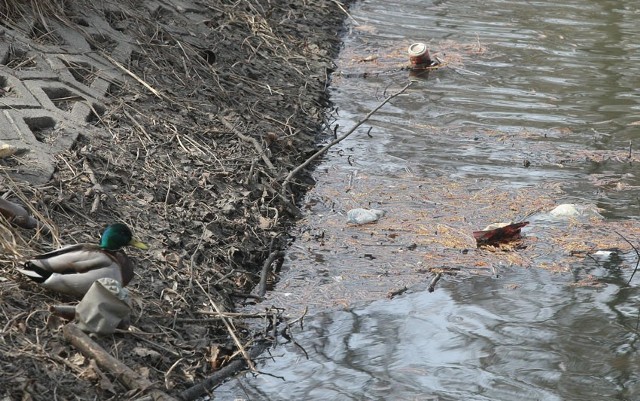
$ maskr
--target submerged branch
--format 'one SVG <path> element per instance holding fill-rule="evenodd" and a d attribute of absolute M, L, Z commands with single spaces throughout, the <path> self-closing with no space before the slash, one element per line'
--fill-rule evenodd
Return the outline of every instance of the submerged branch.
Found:
<path fill-rule="evenodd" d="M 405 92 L 405 90 L 413 84 L 412 80 L 403 87 L 403 88 L 387 97 L 373 109 L 362 119 L 357 122 L 347 133 L 335 139 L 311 156 L 303 163 L 291 171 L 284 180 L 282 186 L 283 193 L 286 193 L 290 180 L 298 173 L 316 159 L 327 151 L 332 147 L 345 139 L 364 123 L 382 107 L 391 100 Z"/>

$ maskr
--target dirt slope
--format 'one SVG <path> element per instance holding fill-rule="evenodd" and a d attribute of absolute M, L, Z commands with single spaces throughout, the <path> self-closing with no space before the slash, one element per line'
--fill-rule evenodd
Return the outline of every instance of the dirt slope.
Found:
<path fill-rule="evenodd" d="M 274 268 L 287 239 L 286 232 L 296 215 L 295 200 L 305 188 L 304 177 L 296 177 L 291 193 L 279 186 L 287 173 L 313 153 L 328 102 L 326 90 L 344 14 L 335 1 L 121 1 L 79 1 L 35 2 L 36 8 L 6 2 L 0 3 L 3 49 L 2 72 L 7 93 L 30 79 L 35 82 L 34 74 L 49 74 L 46 82 L 55 82 L 70 90 L 49 96 L 52 104 L 25 109 L 7 108 L 5 114 L 45 112 L 55 124 L 27 125 L 44 153 L 36 158 L 26 142 L 22 153 L 0 160 L 0 195 L 28 207 L 52 232 L 47 234 L 0 224 L 3 251 L 0 257 L 0 399 L 46 400 L 61 399 L 127 399 L 135 397 L 109 374 L 85 358 L 62 338 L 62 322 L 47 311 L 49 305 L 75 302 L 40 289 L 16 273 L 15 267 L 30 255 L 75 242 L 96 242 L 102 226 L 119 220 L 133 226 L 136 236 L 152 246 L 148 252 L 130 251 L 137 264 L 136 276 L 130 287 L 134 300 L 132 333 L 123 333 L 97 340 L 103 348 L 168 393 L 176 395 L 228 362 L 224 357 L 237 350 L 219 319 L 206 318 L 215 305 L 228 310 L 254 289 L 265 261 L 271 254 Z M 251 332 L 242 329 L 242 322 L 235 323 L 242 342 L 250 347 Z M 96 77 L 107 83 L 98 94 Z M 66 62 L 60 67 L 51 61 L 54 56 Z M 57 137 L 73 138 L 58 147 Z M 76 102 L 76 94 L 89 102 Z"/>

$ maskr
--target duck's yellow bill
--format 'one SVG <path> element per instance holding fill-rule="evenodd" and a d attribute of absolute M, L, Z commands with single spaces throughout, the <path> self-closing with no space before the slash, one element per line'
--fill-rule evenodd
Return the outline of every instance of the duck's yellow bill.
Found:
<path fill-rule="evenodd" d="M 149 247 L 145 244 L 141 242 L 136 239 L 132 239 L 129 243 L 129 245 L 140 249 L 145 250 L 149 249 Z"/>

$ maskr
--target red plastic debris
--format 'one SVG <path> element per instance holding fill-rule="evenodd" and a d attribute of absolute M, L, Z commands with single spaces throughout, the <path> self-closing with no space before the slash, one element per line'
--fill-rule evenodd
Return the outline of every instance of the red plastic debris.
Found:
<path fill-rule="evenodd" d="M 526 221 L 505 225 L 505 226 L 489 230 L 474 231 L 473 235 L 477 242 L 477 246 L 496 245 L 507 243 L 521 238 L 521 228 L 530 223 Z"/>

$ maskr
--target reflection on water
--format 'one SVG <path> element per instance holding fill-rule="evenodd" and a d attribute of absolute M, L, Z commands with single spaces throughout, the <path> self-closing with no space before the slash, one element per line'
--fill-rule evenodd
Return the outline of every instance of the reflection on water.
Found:
<path fill-rule="evenodd" d="M 446 203 L 432 202 L 420 181 L 437 177 L 455 183 L 458 193 L 493 185 L 515 191 L 535 189 L 571 202 L 597 204 L 609 220 L 624 219 L 628 224 L 624 234 L 639 243 L 634 223 L 640 215 L 637 139 L 640 122 L 640 45 L 640 4 L 619 0 L 518 1 L 498 0 L 482 1 L 366 0 L 350 10 L 359 25 L 352 25 L 339 66 L 353 68 L 348 59 L 359 54 L 361 60 L 389 49 L 404 49 L 415 40 L 427 42 L 432 51 L 462 52 L 464 63 L 433 72 L 372 117 L 370 137 L 365 126 L 332 152 L 316 174 L 319 188 L 332 188 L 309 195 L 324 199 L 312 208 L 306 224 L 322 234 L 323 241 L 340 238 L 334 246 L 299 243 L 290 252 L 276 300 L 291 299 L 290 303 L 309 303 L 315 312 L 295 338 L 310 355 L 291 345 L 273 350 L 275 357 L 259 366 L 266 374 L 234 380 L 215 391 L 219 399 L 292 400 L 640 400 L 640 359 L 637 352 L 638 289 L 627 285 L 635 254 L 614 254 L 610 259 L 584 258 L 562 267 L 563 275 L 533 267 L 497 265 L 497 275 L 461 279 L 445 277 L 433 294 L 419 290 L 427 285 L 411 286 L 409 293 L 392 300 L 383 299 L 386 290 L 376 286 L 382 279 L 404 281 L 399 265 L 428 267 L 431 259 L 414 255 L 457 257 L 449 249 L 421 244 L 414 254 L 408 252 L 407 234 L 401 230 L 392 231 L 393 241 L 380 225 L 358 233 L 333 223 L 345 203 L 371 202 L 365 190 L 355 191 L 357 174 L 380 177 L 359 182 L 403 182 L 397 189 L 369 191 L 390 196 L 376 200 L 399 213 L 400 199 L 410 199 L 406 206 L 416 208 L 413 224 L 419 225 L 421 216 L 453 213 Z M 389 69 L 390 74 L 344 75 L 334 83 L 333 92 L 341 127 L 350 127 L 380 101 L 386 88 L 402 87 L 408 71 Z M 361 290 L 373 292 L 377 301 L 325 312 L 317 294 L 351 276 L 346 271 L 362 271 L 358 279 L 369 278 L 371 283 Z M 553 223 L 539 218 L 528 227 L 532 250 L 549 247 L 540 259 L 567 252 L 544 235 Z M 358 244 L 377 259 L 349 259 L 344 256 Z M 454 212 L 461 221 L 473 220 L 475 203 Z M 354 289 L 343 283 L 345 301 Z M 439 224 L 424 230 L 443 230 Z"/>
<path fill-rule="evenodd" d="M 445 170 L 457 178 L 495 177 L 501 180 L 535 183 L 549 176 L 567 181 L 564 189 L 572 195 L 582 197 L 585 190 L 593 192 L 593 185 L 587 181 L 589 175 L 608 173 L 622 182 L 628 190 L 599 189 L 595 200 L 613 216 L 640 215 L 637 193 L 640 177 L 623 175 L 634 170 L 625 160 L 630 144 L 634 150 L 640 122 L 640 94 L 637 89 L 640 55 L 637 39 L 640 31 L 638 6 L 621 1 L 606 2 L 574 0 L 567 2 L 486 1 L 471 5 L 463 2 L 385 1 L 365 1 L 352 12 L 360 23 L 346 39 L 348 57 L 404 50 L 407 44 L 418 40 L 428 42 L 433 52 L 462 53 L 463 65 L 432 72 L 428 81 L 421 81 L 391 106 L 381 109 L 373 118 L 373 139 L 358 134 L 345 142 L 343 157 L 350 156 L 354 167 L 388 174 L 409 169 L 419 175 L 432 174 Z M 359 94 L 380 94 L 389 84 L 401 85 L 407 77 L 405 71 L 390 75 L 373 76 L 367 79 L 342 79 L 337 82 L 333 97 L 340 111 L 341 126 L 348 126 L 371 109 L 379 99 Z M 531 169 L 521 168 L 525 159 L 531 163 Z M 358 68 L 345 61 L 345 68 Z M 361 27 L 372 26 L 375 33 Z M 604 154 L 592 152 L 606 149 Z"/>
<path fill-rule="evenodd" d="M 463 281 L 431 293 L 423 292 L 377 302 L 352 310 L 319 314 L 306 323 L 306 329 L 295 337 L 309 355 L 308 361 L 300 349 L 292 345 L 274 351 L 276 358 L 260 368 L 266 374 L 217 390 L 221 399 L 241 398 L 251 400 L 532 400 L 570 400 L 637 399 L 640 395 L 640 361 L 637 357 L 637 339 L 628 326 L 634 324 L 635 302 L 627 296 L 638 292 L 611 284 L 599 290 L 562 285 L 553 274 L 537 269 L 509 271 L 509 281 L 482 277 Z"/>

